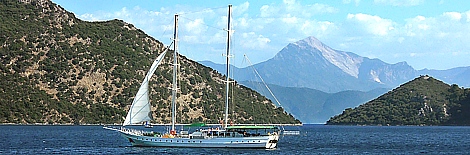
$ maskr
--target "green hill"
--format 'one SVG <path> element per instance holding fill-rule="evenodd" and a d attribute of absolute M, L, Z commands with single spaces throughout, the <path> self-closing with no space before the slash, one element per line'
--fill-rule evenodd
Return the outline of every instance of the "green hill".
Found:
<path fill-rule="evenodd" d="M 77 19 L 74 15 L 48 0 L 43 1 L 27 0 L 1 0 L 0 5 L 0 68 L 0 123 L 57 123 L 64 124 L 73 123 L 77 124 L 92 123 L 118 123 L 122 122 L 144 75 L 157 55 L 165 48 L 163 44 L 132 25 L 119 20 L 115 20 L 103 22 L 88 22 Z M 223 117 L 224 99 L 224 91 L 223 76 L 213 70 L 181 56 L 180 94 L 177 107 L 178 123 L 188 123 L 198 121 L 209 123 L 217 123 L 219 119 Z M 231 112 L 229 116 L 235 123 L 301 123 L 281 108 L 275 107 L 270 100 L 246 87 L 235 85 L 232 94 L 236 95 L 230 108 Z M 154 123 L 170 123 L 170 104 L 171 94 L 169 90 L 171 77 L 171 54 L 168 54 L 151 81 L 151 99 L 154 119 Z"/>
<path fill-rule="evenodd" d="M 354 109 L 350 108 L 344 110 L 342 114 L 333 117 L 326 123 L 329 125 L 470 125 L 470 89 L 459 88 L 459 85 L 449 85 L 429 76 L 421 76 L 409 82 L 408 82 L 389 92 L 377 98 Z"/>

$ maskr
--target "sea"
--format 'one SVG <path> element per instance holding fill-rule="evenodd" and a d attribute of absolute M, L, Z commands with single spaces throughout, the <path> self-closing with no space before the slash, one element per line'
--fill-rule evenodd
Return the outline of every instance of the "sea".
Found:
<path fill-rule="evenodd" d="M 289 126 L 281 127 L 286 130 L 293 131 L 299 131 L 300 135 L 282 135 L 276 149 L 229 149 L 219 148 L 215 149 L 205 148 L 170 148 L 148 147 L 134 147 L 116 131 L 102 129 L 103 126 L 66 126 L 0 125 L 0 154 L 251 154 L 286 154 L 290 155 L 295 154 L 470 154 L 470 127 L 464 126 L 344 126 L 308 125 L 300 126 Z M 166 127 L 156 126 L 151 130 L 165 130 Z"/>

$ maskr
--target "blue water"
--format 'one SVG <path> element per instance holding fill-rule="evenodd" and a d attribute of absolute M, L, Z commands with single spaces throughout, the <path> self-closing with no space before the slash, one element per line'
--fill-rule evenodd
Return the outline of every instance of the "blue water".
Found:
<path fill-rule="evenodd" d="M 300 130 L 302 134 L 298 135 L 282 136 L 277 149 L 271 150 L 239 149 L 210 149 L 188 148 L 165 148 L 143 147 L 132 147 L 129 142 L 120 136 L 117 132 L 109 130 L 105 130 L 100 126 L 0 126 L 0 154 L 423 154 L 470 154 L 470 127 L 436 127 L 400 126 L 396 127 L 376 126 L 335 126 L 313 125 L 305 125 L 301 127 L 285 127 L 291 130 Z"/>

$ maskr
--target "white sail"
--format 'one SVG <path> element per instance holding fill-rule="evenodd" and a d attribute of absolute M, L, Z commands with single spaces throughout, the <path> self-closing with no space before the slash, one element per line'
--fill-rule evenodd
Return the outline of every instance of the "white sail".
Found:
<path fill-rule="evenodd" d="M 147 73 L 135 97 L 123 124 L 123 126 L 127 125 L 136 124 L 146 121 L 148 121 L 152 120 L 152 119 L 149 96 L 149 89 L 148 85 L 149 81 L 166 54 L 167 50 L 165 50 L 162 54 L 161 53 L 153 63 L 150 69 Z"/>

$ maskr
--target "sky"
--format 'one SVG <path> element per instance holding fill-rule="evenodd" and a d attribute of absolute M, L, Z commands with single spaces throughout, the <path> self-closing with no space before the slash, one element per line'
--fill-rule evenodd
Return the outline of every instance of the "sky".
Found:
<path fill-rule="evenodd" d="M 224 54 L 226 50 L 228 4 L 232 4 L 232 26 L 231 51 L 233 55 L 232 64 L 242 68 L 249 65 L 242 56 L 247 55 L 252 63 L 256 64 L 272 58 L 287 45 L 310 36 L 315 37 L 333 49 L 355 53 L 361 56 L 380 59 L 385 62 L 392 64 L 405 61 L 415 69 L 448 69 L 456 67 L 470 66 L 470 1 L 466 0 L 321 0 L 277 0 L 271 1 L 249 0 L 229 0 L 225 1 L 215 0 L 202 1 L 188 0 L 134 0 L 130 1 L 106 0 L 82 0 L 78 1 L 62 0 L 51 0 L 74 14 L 80 19 L 87 21 L 103 21 L 115 19 L 119 19 L 132 24 L 157 40 L 169 46 L 173 34 L 174 14 L 179 14 L 179 52 L 189 58 L 198 61 L 207 60 L 221 64 L 225 62 Z"/>

